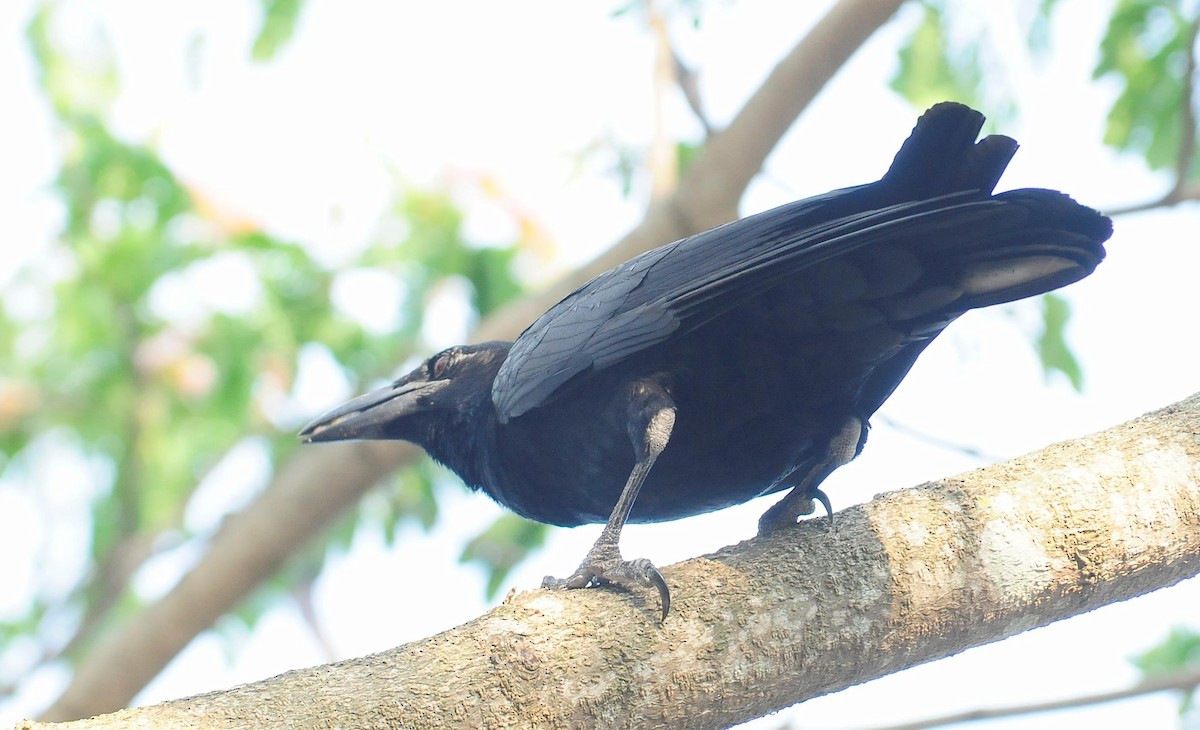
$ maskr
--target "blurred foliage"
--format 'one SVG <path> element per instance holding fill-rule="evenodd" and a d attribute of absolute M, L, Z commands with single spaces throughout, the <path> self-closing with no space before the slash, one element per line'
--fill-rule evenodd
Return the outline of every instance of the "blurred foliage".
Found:
<path fill-rule="evenodd" d="M 1131 660 L 1146 678 L 1157 677 L 1192 670 L 1200 666 L 1200 632 L 1181 627 L 1174 627 L 1162 643 Z M 1200 727 L 1200 711 L 1195 703 L 1197 691 L 1194 687 L 1190 692 L 1183 693 L 1179 712 L 1189 726 Z"/>
<path fill-rule="evenodd" d="M 706 0 L 658 0 L 653 4 L 658 6 L 655 10 L 671 17 L 683 18 L 694 28 L 700 27 L 707 4 Z M 611 16 L 615 18 L 633 15 L 639 15 L 644 16 L 650 3 L 646 0 L 629 0 L 612 9 Z"/>
<path fill-rule="evenodd" d="M 577 172 L 582 172 L 589 161 L 600 160 L 605 174 L 615 178 L 618 183 L 622 196 L 628 198 L 633 196 L 635 181 L 645 170 L 646 148 L 620 142 L 614 139 L 602 139 L 580 151 L 576 162 Z"/>
<path fill-rule="evenodd" d="M 1105 142 L 1113 147 L 1141 155 L 1152 169 L 1174 169 L 1184 172 L 1178 184 L 1200 179 L 1200 159 L 1197 155 L 1195 115 L 1187 111 L 1194 98 L 1196 41 L 1200 28 L 1200 4 L 1183 0 L 1120 0 L 1110 19 L 1093 77 L 1115 79 L 1120 91 L 1109 113 Z M 987 111 L 990 124 L 1016 112 L 1010 101 L 996 93 L 1004 93 L 986 73 L 987 37 L 982 26 L 961 22 L 962 5 L 939 0 L 921 0 L 921 17 L 899 51 L 892 88 L 920 111 L 941 100 L 956 100 Z M 1083 371 L 1064 339 L 1070 316 L 1069 306 L 1063 298 L 1049 294 L 1043 298 L 1043 330 L 1035 344 L 1045 374 L 1062 373 L 1077 391 L 1083 387 Z M 1049 42 L 1050 19 L 1061 0 L 1030 0 L 1013 10 L 1025 18 L 1031 54 L 1043 54 Z"/>
<path fill-rule="evenodd" d="M 702 148 L 702 145 L 685 142 L 680 142 L 676 144 L 676 156 L 678 173 L 681 175 L 688 169 Z"/>
<path fill-rule="evenodd" d="M 86 61 L 59 52 L 52 40 L 50 25 L 55 15 L 52 6 L 44 4 L 38 7 L 27 29 L 26 37 L 35 62 L 41 86 L 55 113 L 61 117 L 100 113 L 114 99 L 119 89 L 117 75 L 113 63 L 111 46 L 98 28 L 94 28 L 85 52 L 75 51 L 80 56 L 87 55 Z"/>
<path fill-rule="evenodd" d="M 919 109 L 925 109 L 940 101 L 954 100 L 981 109 L 980 94 L 983 75 L 979 53 L 979 38 L 963 44 L 951 42 L 946 13 L 943 3 L 928 1 L 920 3 L 923 13 L 921 20 L 899 51 L 897 69 L 891 80 L 891 88 Z"/>
<path fill-rule="evenodd" d="M 1177 169 L 1183 172 L 1182 181 L 1200 179 L 1200 162 L 1195 153 L 1197 131 L 1194 112 L 1186 111 L 1187 105 L 1194 104 L 1195 66 L 1194 58 L 1197 35 L 1200 30 L 1200 4 L 1183 0 L 1119 0 L 1100 46 L 1100 58 L 1094 72 L 1095 79 L 1115 78 L 1121 90 L 1108 115 L 1104 141 L 1115 148 L 1140 155 L 1152 169 Z"/>
<path fill-rule="evenodd" d="M 296 418 L 287 407 L 305 350 L 322 349 L 344 367 L 352 388 L 389 373 L 410 354 L 427 348 L 420 341 L 424 309 L 443 281 L 465 280 L 473 309 L 483 315 L 521 292 L 510 271 L 515 246 L 477 247 L 463 238 L 461 213 L 447 191 L 400 191 L 377 230 L 404 232 L 370 241 L 359 253 L 333 266 L 316 261 L 306 247 L 224 213 L 183 184 L 149 144 L 121 139 L 111 132 L 107 117 L 120 86 L 110 47 L 97 29 L 84 49 L 60 45 L 58 3 L 39 6 L 26 32 L 41 86 L 59 124 L 62 163 L 54 185 L 64 210 L 58 238 L 16 275 L 0 316 L 0 343 L 7 354 L 0 382 L 0 476 L 31 482 L 47 444 L 66 444 L 100 466 L 92 499 L 88 568 L 66 599 L 40 588 L 23 611 L 0 622 L 0 638 L 35 637 L 43 644 L 42 658 L 85 650 L 96 629 L 139 607 L 128 583 L 146 561 L 196 537 L 182 519 L 189 500 L 211 470 L 237 445 L 263 450 L 268 464 L 279 464 L 296 446 Z M 433 467 L 423 463 L 331 530 L 326 544 L 347 545 L 360 523 L 378 525 L 391 538 L 406 520 L 428 529 L 438 517 Z M 376 334 L 340 310 L 333 296 L 340 275 L 366 267 L 389 274 L 402 294 L 397 331 Z M 237 622 L 250 627 L 297 577 L 318 571 L 327 547 L 318 544 L 237 610 Z M 266 17 L 254 50 L 256 58 L 269 58 L 291 34 L 302 2 L 264 2 Z M 540 545 L 542 527 L 516 534 L 505 520 L 477 561 L 500 554 L 496 576 L 507 574 L 518 548 L 498 549 L 507 534 Z M 78 634 L 67 641 L 39 634 L 49 613 L 77 617 Z M 7 686 L 32 666 L 0 655 Z"/>
<path fill-rule="evenodd" d="M 1070 316 L 1070 304 L 1059 295 L 1051 293 L 1041 297 L 1043 329 L 1035 344 L 1045 374 L 1048 378 L 1054 371 L 1065 375 L 1076 391 L 1081 391 L 1083 386 L 1083 372 L 1080 364 L 1070 349 L 1065 338 L 1066 326 Z"/>
<path fill-rule="evenodd" d="M 487 573 L 486 591 L 489 599 L 494 598 L 499 591 L 512 568 L 521 562 L 531 553 L 543 545 L 547 527 L 512 514 L 504 514 L 483 532 L 468 542 L 459 558 L 461 563 L 476 563 L 482 565 Z"/>
<path fill-rule="evenodd" d="M 252 57 L 258 61 L 268 61 L 274 58 L 277 53 L 292 37 L 306 0 L 260 0 L 263 12 L 263 21 L 252 47 Z"/>
<path fill-rule="evenodd" d="M 1029 26 L 1028 41 L 1031 51 L 1039 56 L 1044 54 L 1049 49 L 1050 43 L 1050 33 L 1051 27 L 1050 22 L 1054 9 L 1058 5 L 1060 0 L 1038 0 L 1037 6 L 1030 19 Z"/>

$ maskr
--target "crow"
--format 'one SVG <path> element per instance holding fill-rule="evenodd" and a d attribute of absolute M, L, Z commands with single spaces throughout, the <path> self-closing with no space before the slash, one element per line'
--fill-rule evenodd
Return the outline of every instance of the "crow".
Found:
<path fill-rule="evenodd" d="M 645 252 L 593 278 L 542 314 L 513 342 L 496 341 L 446 348 L 388 386 L 353 399 L 308 424 L 299 436 L 310 443 L 351 439 L 399 439 L 414 442 L 476 489 L 527 519 L 563 526 L 605 522 L 602 534 L 571 576 L 542 583 L 554 588 L 655 586 L 665 621 L 671 604 L 668 585 L 650 560 L 624 560 L 618 542 L 624 523 L 672 520 L 728 507 L 767 494 L 791 490 L 760 517 L 760 534 L 793 524 L 820 503 L 832 518 L 832 507 L 820 485 L 834 470 L 859 455 L 868 434 L 868 420 L 895 389 L 929 343 L 963 312 L 1044 293 L 1080 280 L 1099 265 L 1112 230 L 1110 219 L 1055 190 L 1023 189 L 992 193 L 1018 146 L 1014 140 L 996 134 L 975 142 L 985 118 L 966 106 L 945 101 L 923 113 L 882 179 L 784 205 Z"/>

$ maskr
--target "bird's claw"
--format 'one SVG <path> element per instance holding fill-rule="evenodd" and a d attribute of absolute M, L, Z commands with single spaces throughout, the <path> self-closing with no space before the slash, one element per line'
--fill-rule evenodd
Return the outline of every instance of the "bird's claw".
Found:
<path fill-rule="evenodd" d="M 563 579 L 546 576 L 542 583 L 542 588 L 555 589 L 576 589 L 590 586 L 615 585 L 631 591 L 639 587 L 654 586 L 658 591 L 662 608 L 660 620 L 665 621 L 670 609 L 670 597 L 669 588 L 659 569 L 650 561 L 644 558 L 626 561 L 618 555 L 613 559 L 605 559 L 598 556 L 589 555 L 572 575 Z"/>
<path fill-rule="evenodd" d="M 769 533 L 782 528 L 795 525 L 799 517 L 811 514 L 816 511 L 816 504 L 823 506 L 827 513 L 830 529 L 835 528 L 834 515 L 831 502 L 825 492 L 818 488 L 802 496 L 808 499 L 806 504 L 794 498 L 791 493 L 770 508 L 760 517 L 758 531 L 760 535 Z"/>

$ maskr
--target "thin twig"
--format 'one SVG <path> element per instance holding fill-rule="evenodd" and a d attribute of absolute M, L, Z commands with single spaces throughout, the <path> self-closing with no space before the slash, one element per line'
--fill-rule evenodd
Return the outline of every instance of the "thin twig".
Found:
<path fill-rule="evenodd" d="M 1175 673 L 1148 678 L 1124 689 L 1079 696 L 1045 702 L 994 708 L 983 708 L 900 724 L 874 727 L 868 730 L 924 730 L 953 724 L 987 720 L 1068 709 L 1076 709 L 1166 691 L 1194 691 L 1200 684 L 1200 667 L 1192 667 Z"/>
<path fill-rule="evenodd" d="M 1010 458 L 989 453 L 978 448 L 943 438 L 917 429 L 885 415 L 875 415 L 873 419 L 895 430 L 938 447 L 984 461 L 994 463 Z"/>
<path fill-rule="evenodd" d="M 312 574 L 307 574 L 292 586 L 291 593 L 301 617 L 309 629 L 320 650 L 325 662 L 333 662 L 338 658 L 338 654 L 317 612 L 313 594 L 313 589 L 316 575 Z"/>
<path fill-rule="evenodd" d="M 1154 210 L 1160 208 L 1173 206 L 1185 202 L 1200 200 L 1200 185 L 1193 185 L 1175 187 L 1159 199 L 1108 209 L 1103 212 L 1110 217 L 1117 217 Z"/>
<path fill-rule="evenodd" d="M 1180 192 L 1188 182 L 1194 159 L 1197 127 L 1195 111 L 1193 107 L 1194 97 L 1194 88 L 1197 64 L 1197 40 L 1200 35 L 1200 13 L 1191 25 L 1186 47 L 1187 52 L 1185 69 L 1183 77 L 1179 115 L 1180 131 L 1180 146 L 1177 152 L 1175 169 L 1176 181 L 1173 192 Z"/>

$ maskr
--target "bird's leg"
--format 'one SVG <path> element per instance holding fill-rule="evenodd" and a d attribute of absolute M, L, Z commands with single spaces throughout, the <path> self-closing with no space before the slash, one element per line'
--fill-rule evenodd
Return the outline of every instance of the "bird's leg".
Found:
<path fill-rule="evenodd" d="M 850 417 L 826 447 L 824 457 L 813 466 L 783 499 L 768 509 L 759 519 L 759 534 L 764 534 L 771 531 L 795 524 L 800 516 L 811 514 L 815 511 L 815 502 L 819 502 L 825 509 L 829 517 L 831 528 L 833 523 L 833 511 L 827 495 L 818 487 L 836 469 L 854 459 L 861 450 L 865 438 L 866 424 L 856 417 Z"/>
<path fill-rule="evenodd" d="M 666 447 L 675 423 L 675 405 L 669 394 L 659 383 L 652 381 L 637 381 L 626 390 L 628 432 L 634 447 L 636 462 L 600 536 L 573 575 L 564 579 L 545 577 L 542 586 L 548 588 L 580 588 L 592 585 L 614 584 L 630 589 L 640 586 L 654 585 L 659 592 L 662 608 L 662 620 L 666 618 L 670 605 L 669 589 L 659 570 L 647 559 L 625 560 L 619 551 L 619 538 L 644 481 L 657 458 Z"/>

